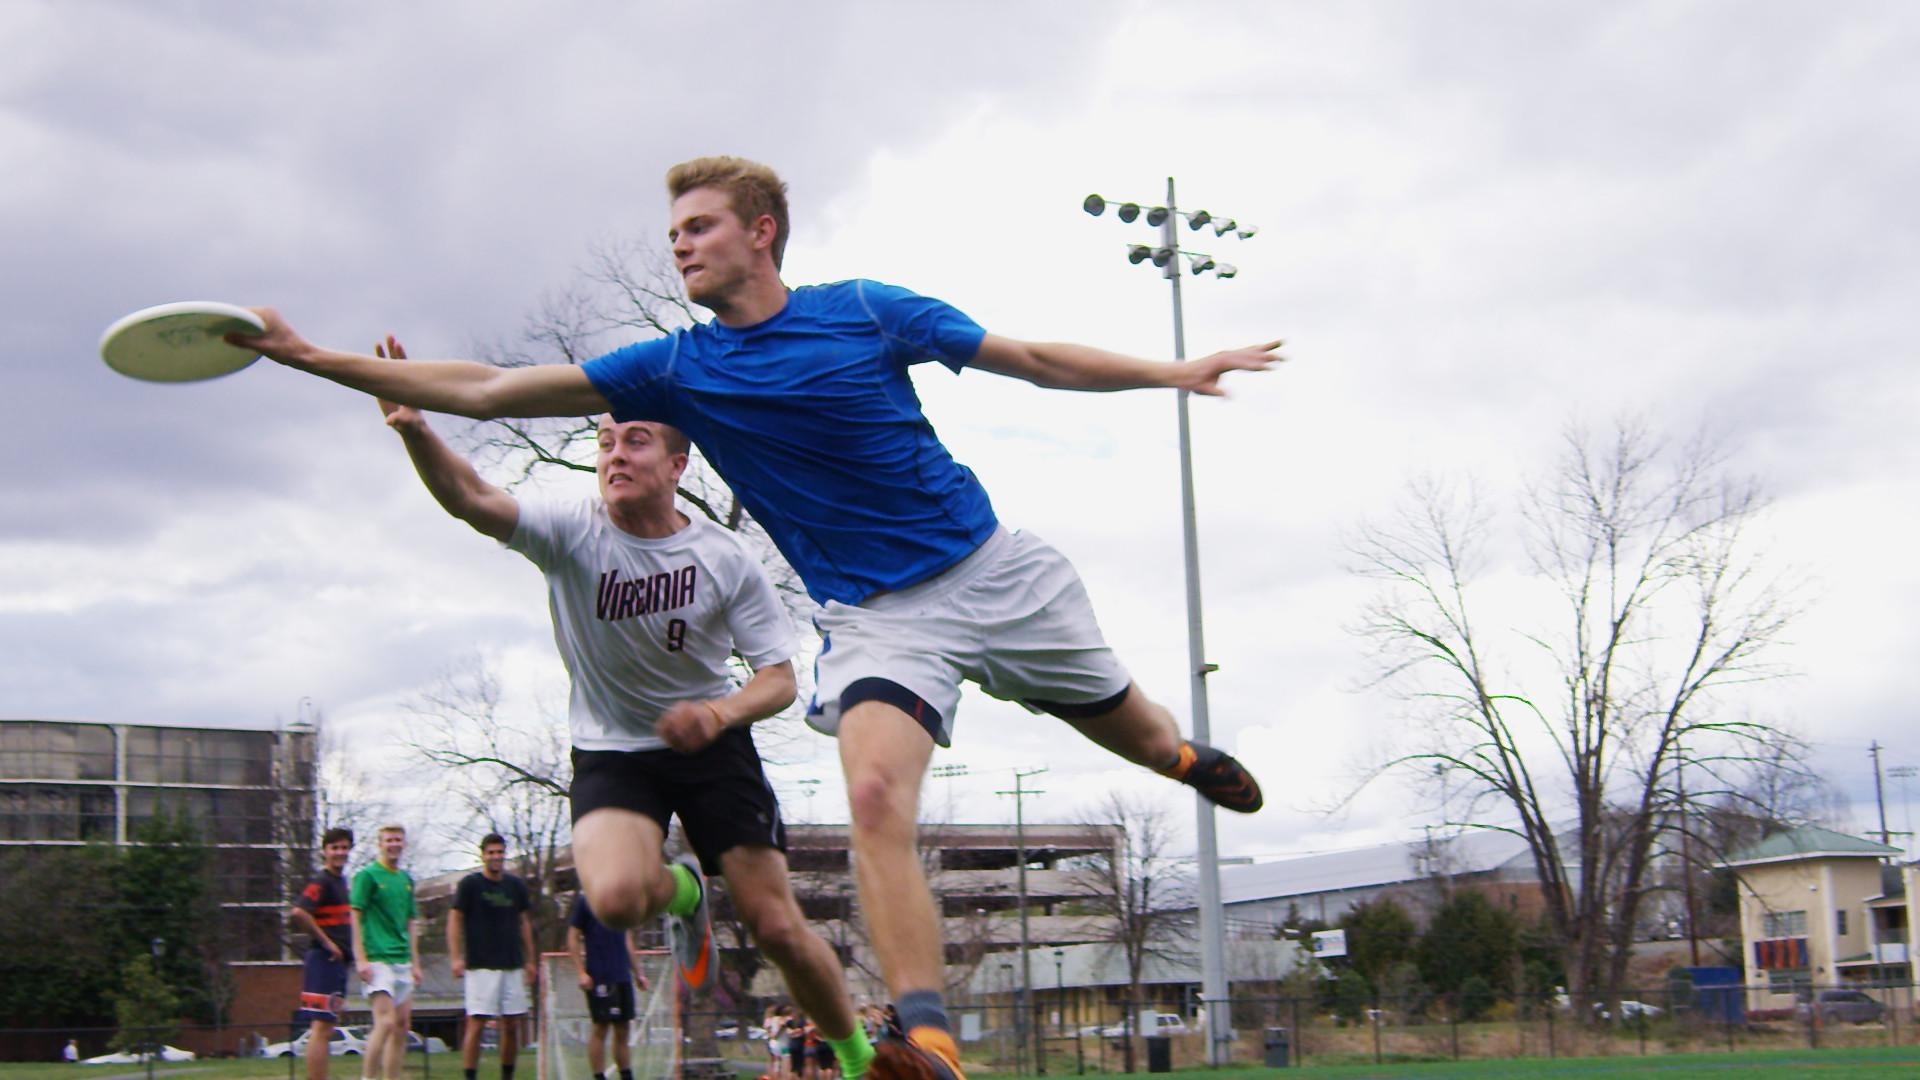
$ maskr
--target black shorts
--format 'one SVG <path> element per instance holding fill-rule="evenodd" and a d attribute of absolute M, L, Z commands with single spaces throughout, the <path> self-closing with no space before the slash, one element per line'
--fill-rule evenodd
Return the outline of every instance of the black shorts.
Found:
<path fill-rule="evenodd" d="M 593 1023 L 611 1024 L 632 1021 L 634 1008 L 634 985 L 630 982 L 624 982 L 598 984 L 586 994 L 590 1018 Z"/>
<path fill-rule="evenodd" d="M 656 821 L 665 832 L 677 814 L 689 847 L 695 852 L 706 875 L 719 875 L 721 854 L 738 846 L 771 847 L 784 853 L 786 837 L 776 798 L 766 776 L 749 731 L 731 727 L 707 748 L 689 755 L 666 749 L 645 751 L 595 751 L 573 748 L 572 818 L 575 823 L 594 810 L 611 807 L 639 813 Z"/>
<path fill-rule="evenodd" d="M 309 949 L 304 955 L 301 993 L 296 1014 L 298 1020 L 305 1022 L 322 1021 L 335 1024 L 343 1004 L 348 980 L 348 964 L 343 960 L 335 960 L 330 952 L 323 949 Z"/>

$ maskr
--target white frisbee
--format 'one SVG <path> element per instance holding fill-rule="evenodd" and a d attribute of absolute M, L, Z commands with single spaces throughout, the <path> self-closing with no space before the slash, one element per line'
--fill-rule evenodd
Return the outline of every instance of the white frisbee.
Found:
<path fill-rule="evenodd" d="M 204 380 L 226 375 L 246 367 L 259 358 L 257 353 L 228 344 L 223 335 L 230 333 L 258 333 L 265 330 L 265 323 L 249 309 L 230 304 L 210 301 L 185 301 L 150 307 L 125 316 L 108 327 L 100 341 L 101 356 L 109 367 L 126 376 L 153 382 L 180 382 Z"/>

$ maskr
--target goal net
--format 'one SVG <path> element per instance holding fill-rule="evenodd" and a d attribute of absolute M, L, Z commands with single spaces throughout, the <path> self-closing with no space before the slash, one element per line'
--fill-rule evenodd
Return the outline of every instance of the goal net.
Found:
<path fill-rule="evenodd" d="M 580 988 L 577 969 L 567 953 L 548 953 L 541 956 L 541 995 L 537 1060 L 539 1080 L 592 1080 L 587 1044 L 592 1028 L 586 993 Z M 672 1076 L 680 1036 L 674 989 L 677 977 L 670 954 L 662 950 L 641 950 L 637 963 L 650 988 L 642 990 L 637 980 L 634 991 L 634 1018 L 629 1026 L 628 1041 L 635 1080 L 663 1080 Z M 609 1077 L 617 1077 L 617 1060 L 610 1045 L 604 1062 Z"/>

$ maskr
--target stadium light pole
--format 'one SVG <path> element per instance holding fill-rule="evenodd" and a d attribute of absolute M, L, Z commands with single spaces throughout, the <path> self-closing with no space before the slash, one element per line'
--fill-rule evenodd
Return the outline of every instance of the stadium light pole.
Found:
<path fill-rule="evenodd" d="M 1224 939 L 1224 916 L 1220 885 L 1214 806 L 1196 793 L 1197 871 L 1199 890 L 1198 914 L 1202 951 L 1202 1008 L 1207 1034 L 1207 1063 L 1215 1067 L 1230 1061 Z M 1184 219 L 1194 233 L 1211 223 L 1217 238 L 1233 232 L 1238 239 L 1251 238 L 1258 229 L 1200 210 L 1184 213 L 1178 210 L 1174 178 L 1168 177 L 1165 205 L 1144 208 L 1147 224 L 1161 228 L 1159 247 L 1129 245 L 1128 260 L 1135 265 L 1150 261 L 1168 279 L 1172 292 L 1174 355 L 1177 362 L 1186 360 L 1180 268 L 1183 256 L 1195 276 L 1211 271 L 1217 279 L 1234 278 L 1238 269 L 1203 253 L 1180 249 L 1177 224 Z M 1176 391 L 1193 739 L 1211 742 L 1206 676 L 1218 668 L 1205 660 L 1199 562 L 1188 399 L 1188 390 Z M 1142 204 L 1127 202 L 1118 205 L 1115 215 L 1128 224 L 1142 216 Z M 1108 202 L 1100 195 L 1089 195 L 1082 208 L 1095 217 L 1103 213 Z"/>

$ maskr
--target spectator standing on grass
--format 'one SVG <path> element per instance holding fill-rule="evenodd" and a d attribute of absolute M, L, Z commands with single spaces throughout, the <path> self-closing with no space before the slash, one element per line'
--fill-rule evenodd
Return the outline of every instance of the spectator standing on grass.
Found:
<path fill-rule="evenodd" d="M 361 1058 L 364 1079 L 401 1080 L 407 1033 L 410 1026 L 413 994 L 422 979 L 417 944 L 418 923 L 413 879 L 398 866 L 406 845 L 406 830 L 400 825 L 385 825 L 377 831 L 378 860 L 355 874 L 350 891 L 352 942 L 356 966 L 374 1021 Z"/>
<path fill-rule="evenodd" d="M 488 1020 L 498 1018 L 502 1080 L 513 1080 L 521 1040 L 521 1024 L 529 1009 L 528 988 L 537 976 L 530 915 L 531 894 L 523 880 L 505 870 L 505 840 L 498 833 L 490 833 L 481 840 L 482 870 L 464 876 L 457 886 L 446 929 L 452 975 L 463 980 L 466 1018 L 462 1041 L 462 1059 L 466 1080 L 476 1080 L 482 1032 Z"/>
<path fill-rule="evenodd" d="M 344 871 L 355 839 L 350 829 L 335 827 L 326 830 L 322 838 L 322 865 L 300 891 L 289 914 L 289 924 L 295 931 L 309 934 L 309 944 L 303 958 L 302 982 L 296 1018 L 310 1024 L 306 1051 L 306 1072 L 309 1080 L 328 1080 L 331 1037 L 345 998 L 349 962 L 354 954 L 350 890 Z"/>
<path fill-rule="evenodd" d="M 609 1040 L 621 1080 L 634 1080 L 631 1064 L 630 1030 L 635 1011 L 635 981 L 641 990 L 648 989 L 648 981 L 640 969 L 629 932 L 611 929 L 596 919 L 583 895 L 576 895 L 569 918 L 568 948 L 578 973 L 579 985 L 587 999 L 591 1026 L 588 1042 L 588 1061 L 595 1080 L 605 1080 Z"/>

